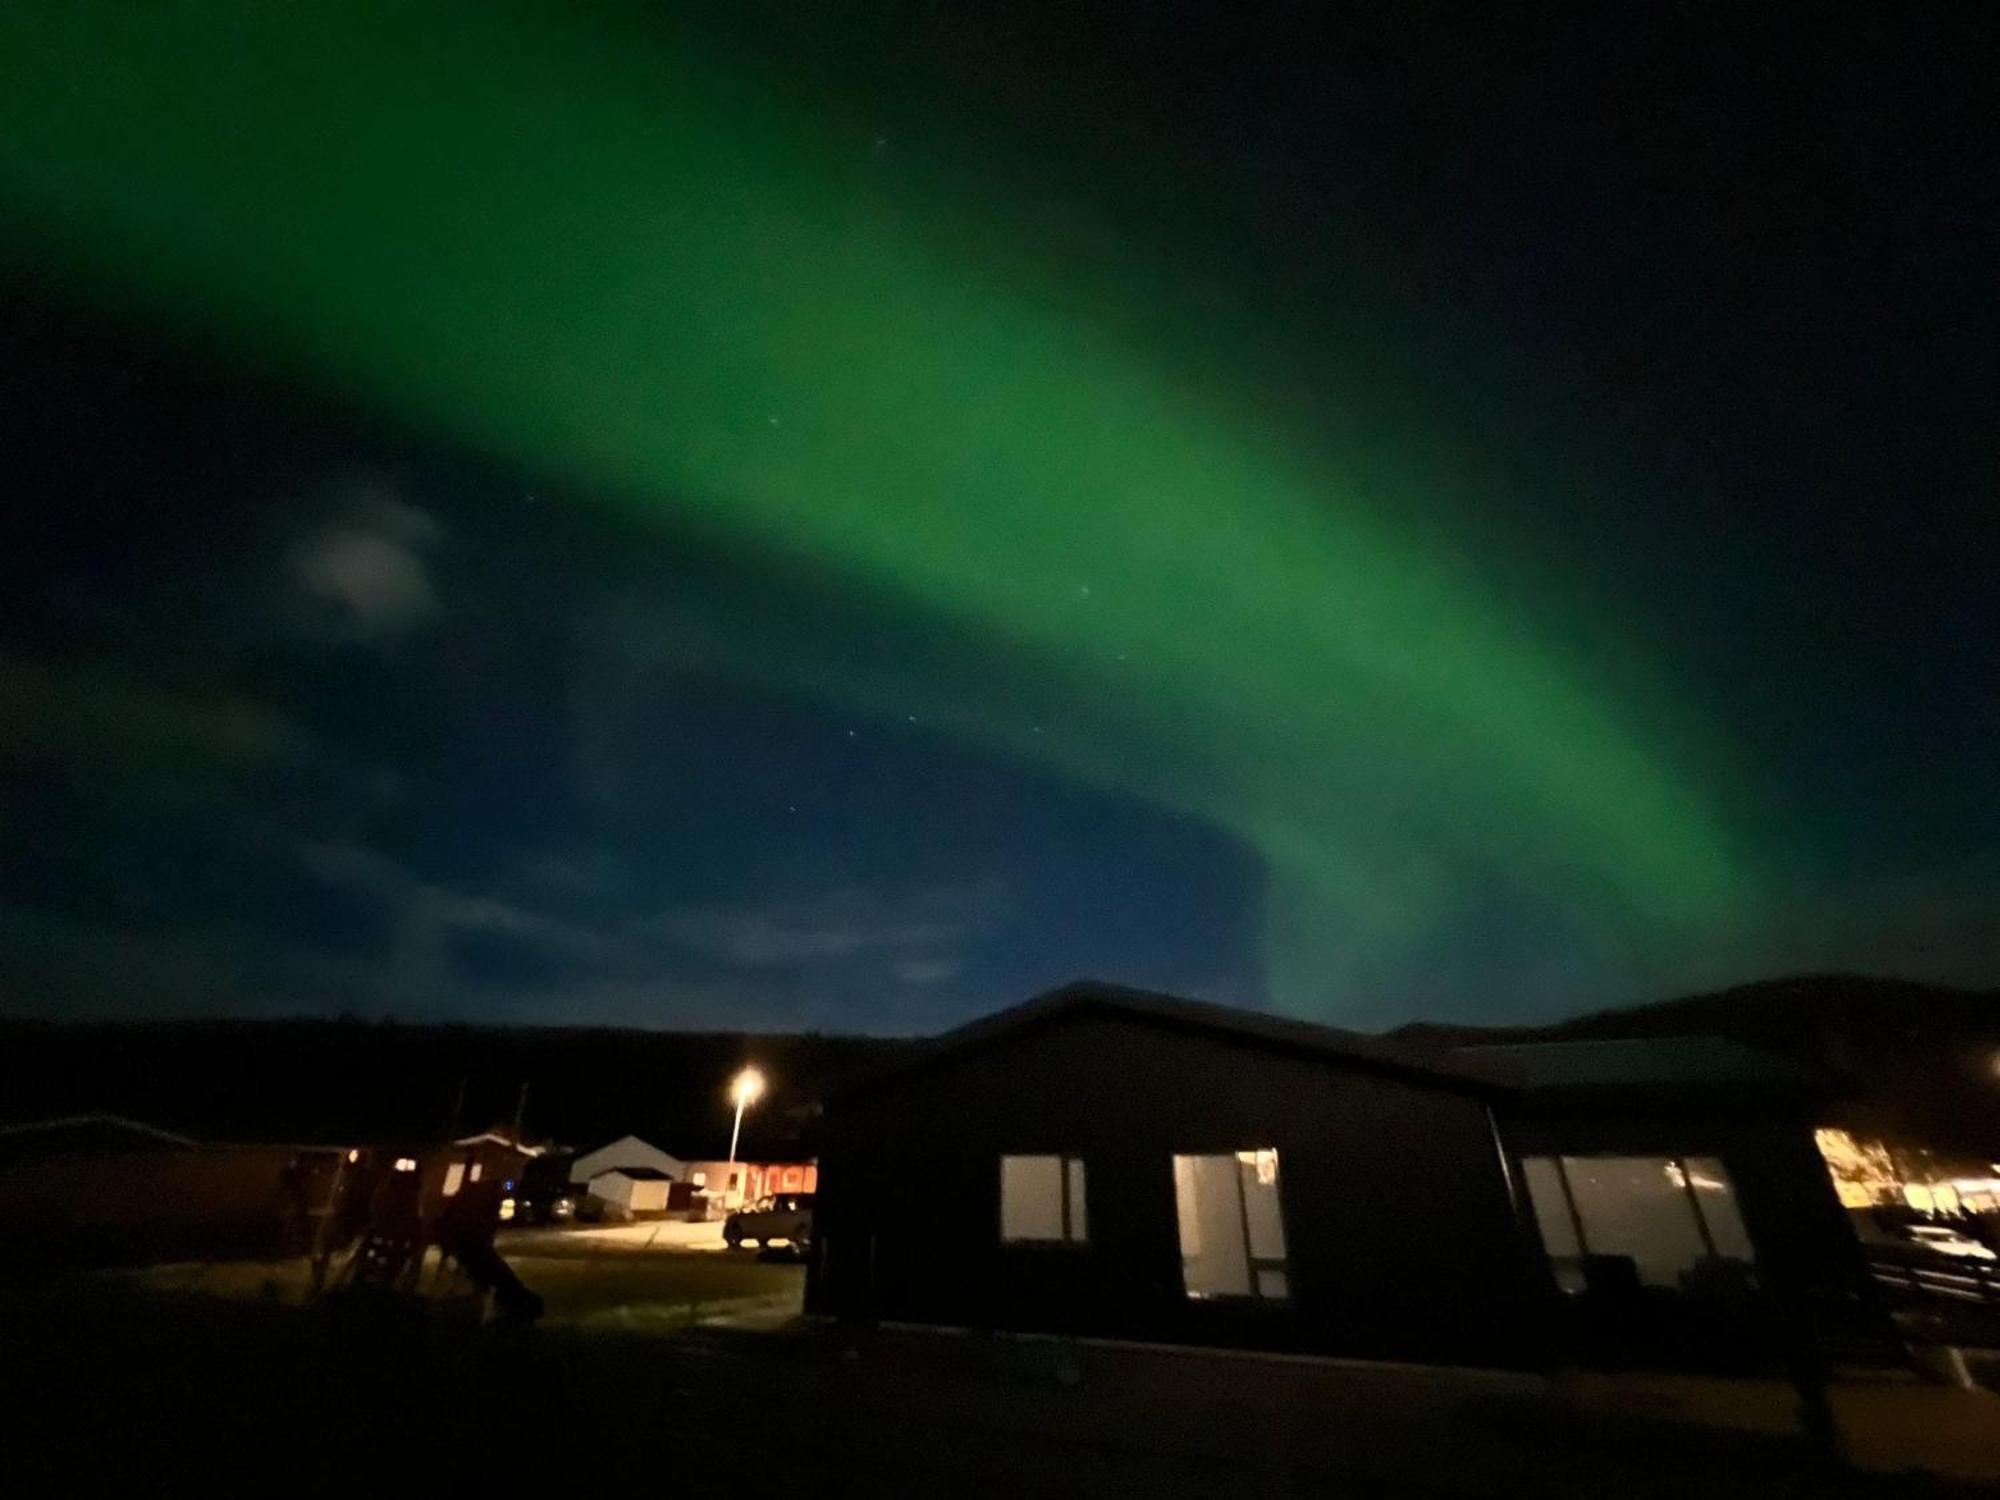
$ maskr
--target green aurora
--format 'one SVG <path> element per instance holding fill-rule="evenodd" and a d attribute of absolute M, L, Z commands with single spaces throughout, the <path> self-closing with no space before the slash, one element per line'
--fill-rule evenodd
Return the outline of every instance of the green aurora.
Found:
<path fill-rule="evenodd" d="M 642 47 L 549 8 L 492 5 L 92 6 L 17 2 L 0 15 L 0 188 L 16 251 L 74 266 L 86 294 L 281 363 L 401 419 L 559 480 L 565 492 L 874 602 L 935 648 L 873 652 L 775 600 L 663 601 L 711 637 L 732 672 L 811 698 L 901 718 L 1211 823 L 1255 848 L 1270 869 L 1266 963 L 1275 1005 L 1329 1015 L 1373 969 L 1422 948 L 1461 907 L 1468 870 L 1595 929 L 1690 939 L 1728 924 L 1758 883 L 1719 815 L 1633 727 L 1641 702 L 1616 702 L 1396 527 L 1327 453 L 1274 434 L 1223 360 L 1140 350 L 1089 278 L 1066 279 L 1013 227 L 934 171 L 874 150 L 869 131 L 688 37 Z"/>

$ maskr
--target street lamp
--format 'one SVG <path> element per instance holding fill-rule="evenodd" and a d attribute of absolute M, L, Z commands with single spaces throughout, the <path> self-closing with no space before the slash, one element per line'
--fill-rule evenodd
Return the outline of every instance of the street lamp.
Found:
<path fill-rule="evenodd" d="M 735 1115 L 728 1160 L 732 1165 L 735 1161 L 743 1115 L 746 1107 L 762 1096 L 766 1086 L 764 1076 L 753 1066 L 747 1066 L 736 1075 L 730 1087 L 730 1095 L 735 1105 Z"/>

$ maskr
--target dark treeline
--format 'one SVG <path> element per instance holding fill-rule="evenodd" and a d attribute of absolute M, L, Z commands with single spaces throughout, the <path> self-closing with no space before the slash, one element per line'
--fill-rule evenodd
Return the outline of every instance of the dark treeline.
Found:
<path fill-rule="evenodd" d="M 730 1123 L 727 1081 L 744 1063 L 755 1063 L 768 1076 L 771 1094 L 746 1117 L 744 1154 L 779 1157 L 813 1149 L 818 1101 L 830 1087 L 895 1061 L 919 1044 L 902 1040 L 810 1034 L 753 1034 L 420 1025 L 342 1020 L 65 1024 L 0 1021 L 0 1123 L 96 1112 L 115 1113 L 210 1142 L 426 1141 L 512 1123 L 527 1084 L 523 1124 L 529 1138 L 587 1147 L 631 1131 L 685 1157 L 720 1156 L 727 1148 Z"/>

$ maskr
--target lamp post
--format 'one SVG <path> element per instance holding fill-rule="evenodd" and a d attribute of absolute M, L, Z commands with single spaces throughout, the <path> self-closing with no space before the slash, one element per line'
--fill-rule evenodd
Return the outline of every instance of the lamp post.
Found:
<path fill-rule="evenodd" d="M 765 1089 L 765 1078 L 754 1066 L 745 1066 L 732 1081 L 730 1093 L 735 1105 L 735 1113 L 728 1162 L 733 1165 L 735 1161 L 744 1111 L 748 1105 L 760 1098 Z"/>

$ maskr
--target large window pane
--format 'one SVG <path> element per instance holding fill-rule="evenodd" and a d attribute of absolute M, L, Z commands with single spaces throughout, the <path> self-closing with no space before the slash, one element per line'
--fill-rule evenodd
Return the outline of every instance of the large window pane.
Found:
<path fill-rule="evenodd" d="M 1284 1234 L 1278 1194 L 1278 1162 L 1276 1150 L 1239 1153 L 1238 1164 L 1244 1198 L 1249 1254 L 1254 1261 L 1282 1261 L 1286 1258 Z"/>
<path fill-rule="evenodd" d="M 1628 1256 L 1634 1263 L 1641 1283 L 1679 1289 L 1682 1275 L 1707 1253 L 1676 1163 L 1660 1157 L 1565 1157 L 1563 1162 L 1591 1255 Z"/>
<path fill-rule="evenodd" d="M 1062 1158 L 1055 1156 L 1002 1156 L 1001 1161 L 1001 1229 L 1003 1241 L 1061 1241 L 1063 1237 L 1063 1181 Z"/>
<path fill-rule="evenodd" d="M 1237 1162 L 1233 1156 L 1175 1156 L 1174 1164 L 1186 1292 L 1190 1297 L 1245 1296 L 1251 1292 L 1250 1271 L 1239 1200 Z"/>
<path fill-rule="evenodd" d="M 1083 1159 L 1054 1156 L 1002 1156 L 1001 1161 L 1001 1232 L 1003 1241 L 1083 1244 L 1087 1239 L 1086 1189 Z"/>

